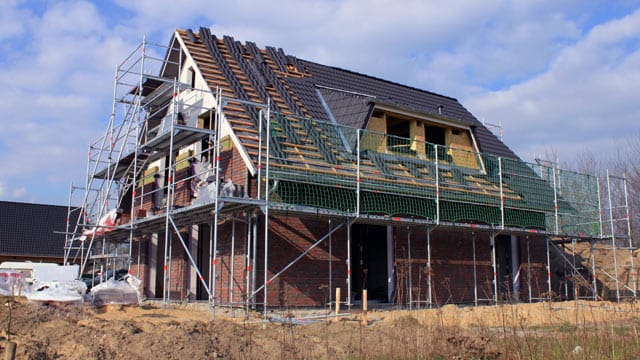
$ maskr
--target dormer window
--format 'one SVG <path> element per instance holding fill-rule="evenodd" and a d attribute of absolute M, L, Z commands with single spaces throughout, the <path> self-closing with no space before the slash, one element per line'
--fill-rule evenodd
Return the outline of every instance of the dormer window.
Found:
<path fill-rule="evenodd" d="M 445 146 L 447 145 L 446 140 L 446 135 L 445 128 L 440 126 L 425 126 L 425 138 L 426 142 L 437 145 Z M 459 131 L 458 129 L 454 131 Z"/>
<path fill-rule="evenodd" d="M 373 112 L 366 128 L 387 139 L 383 142 L 376 142 L 374 134 L 370 136 L 365 148 L 388 153 L 420 158 L 435 161 L 435 151 L 433 144 L 438 146 L 438 161 L 445 164 L 476 169 L 482 168 L 471 130 L 460 125 L 447 122 L 441 119 L 433 119 L 396 111 L 376 108 Z"/>
<path fill-rule="evenodd" d="M 403 119 L 391 116 L 387 116 L 387 134 L 393 136 L 387 136 L 387 146 L 390 151 L 401 152 L 411 152 L 411 120 Z"/>

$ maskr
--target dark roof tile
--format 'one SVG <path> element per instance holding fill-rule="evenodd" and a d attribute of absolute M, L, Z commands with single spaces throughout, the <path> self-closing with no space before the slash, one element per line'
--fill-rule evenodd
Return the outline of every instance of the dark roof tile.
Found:
<path fill-rule="evenodd" d="M 49 205 L 0 201 L 0 254 L 17 255 L 49 256 L 62 257 L 64 252 L 65 235 L 59 232 L 64 232 L 68 210 L 66 206 Z"/>

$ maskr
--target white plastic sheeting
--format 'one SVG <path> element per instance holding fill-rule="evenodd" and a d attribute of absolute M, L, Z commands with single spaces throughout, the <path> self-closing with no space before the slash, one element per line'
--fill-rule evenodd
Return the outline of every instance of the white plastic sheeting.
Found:
<path fill-rule="evenodd" d="M 30 286 L 30 291 L 25 293 L 25 297 L 30 301 L 53 302 L 78 303 L 83 303 L 87 288 L 84 282 L 78 280 L 62 281 L 55 281 L 57 280 L 41 282 L 36 279 L 33 285 Z"/>
<path fill-rule="evenodd" d="M 122 280 L 117 280 L 111 278 L 104 282 L 93 287 L 90 292 L 91 301 L 94 305 L 98 306 L 116 304 L 140 304 L 142 300 L 140 287 L 142 282 L 136 277 L 129 274 L 125 276 Z"/>
<path fill-rule="evenodd" d="M 0 270 L 0 295 L 7 296 L 21 296 L 27 285 L 25 280 L 25 276 L 22 272 L 14 270 Z"/>
<path fill-rule="evenodd" d="M 69 266 L 56 266 L 44 268 L 40 271 L 34 271 L 33 283 L 26 282 L 24 273 L 16 270 L 0 270 L 0 295 L 7 296 L 25 296 L 29 301 L 50 302 L 83 303 L 87 292 L 87 285 L 82 281 L 75 279 L 78 269 L 77 265 Z M 121 280 L 116 280 L 112 277 L 104 282 L 93 287 L 89 293 L 89 297 L 92 303 L 98 306 L 113 304 L 140 304 L 142 300 L 141 281 L 136 276 L 127 275 Z"/>
<path fill-rule="evenodd" d="M 0 270 L 0 295 L 9 296 L 23 296 L 32 301 L 55 302 L 83 302 L 87 288 L 85 283 L 74 278 L 78 271 L 78 265 L 66 266 L 51 266 L 33 267 L 33 278 L 31 283 L 26 282 L 24 273 L 16 270 Z"/>

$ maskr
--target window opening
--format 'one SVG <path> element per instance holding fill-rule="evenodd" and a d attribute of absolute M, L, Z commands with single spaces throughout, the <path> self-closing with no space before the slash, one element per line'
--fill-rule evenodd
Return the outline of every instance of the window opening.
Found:
<path fill-rule="evenodd" d="M 438 145 L 446 146 L 445 133 L 445 129 L 441 127 L 437 126 L 427 126 L 425 129 L 425 138 L 427 142 Z"/>

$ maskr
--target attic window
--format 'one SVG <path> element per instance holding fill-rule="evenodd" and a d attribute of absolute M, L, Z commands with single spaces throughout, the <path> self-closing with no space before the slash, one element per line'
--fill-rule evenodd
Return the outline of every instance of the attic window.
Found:
<path fill-rule="evenodd" d="M 443 146 L 447 145 L 445 135 L 445 128 L 437 126 L 425 126 L 425 140 L 430 143 Z"/>
<path fill-rule="evenodd" d="M 190 87 L 191 88 L 195 88 L 196 84 L 196 74 L 194 69 L 192 68 L 194 67 L 190 67 L 187 69 L 188 83 Z"/>
<path fill-rule="evenodd" d="M 391 116 L 387 116 L 387 133 L 396 136 L 406 138 L 410 138 L 410 123 L 408 120 L 396 118 Z"/>
<path fill-rule="evenodd" d="M 410 146 L 411 131 L 410 129 L 411 123 L 409 120 L 397 118 L 391 116 L 387 116 L 387 122 L 386 126 L 387 130 L 387 134 L 392 135 L 387 137 L 387 145 L 391 150 L 396 151 L 408 151 Z"/>

